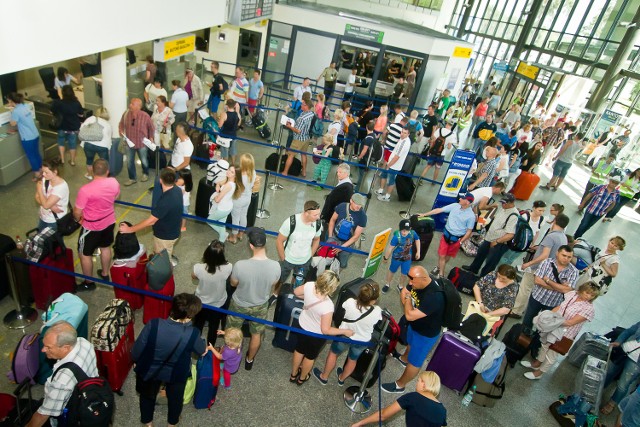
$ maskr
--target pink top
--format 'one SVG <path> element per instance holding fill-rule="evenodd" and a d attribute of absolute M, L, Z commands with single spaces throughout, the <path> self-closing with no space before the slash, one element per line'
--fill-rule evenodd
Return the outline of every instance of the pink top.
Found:
<path fill-rule="evenodd" d="M 323 114 L 324 104 L 319 102 L 317 102 L 315 106 L 315 111 L 316 115 L 318 118 L 323 119 Z"/>
<path fill-rule="evenodd" d="M 489 106 L 487 103 L 481 102 L 476 108 L 474 115 L 480 117 L 485 117 L 487 113 L 488 107 Z"/>
<path fill-rule="evenodd" d="M 587 319 L 586 321 L 589 322 L 595 317 L 595 310 L 592 302 L 584 301 L 577 301 L 577 291 L 571 291 L 564 294 L 565 301 L 561 304 L 558 312 L 568 321 L 577 315 L 579 315 Z M 568 338 L 573 339 L 577 336 L 584 323 L 583 322 L 567 328 L 564 335 Z"/>
<path fill-rule="evenodd" d="M 100 231 L 115 223 L 116 219 L 115 214 L 114 203 L 120 192 L 120 186 L 118 182 L 115 178 L 102 178 L 96 177 L 93 181 L 81 187 L 77 195 L 75 206 L 82 210 L 83 220 L 82 225 L 85 229 L 93 231 Z"/>
<path fill-rule="evenodd" d="M 386 128 L 388 120 L 388 117 L 385 115 L 381 115 L 376 119 L 374 127 L 374 131 L 382 133 Z"/>

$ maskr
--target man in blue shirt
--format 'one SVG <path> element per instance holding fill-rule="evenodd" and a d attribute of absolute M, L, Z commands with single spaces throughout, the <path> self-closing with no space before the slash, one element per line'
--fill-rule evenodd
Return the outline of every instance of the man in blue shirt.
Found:
<path fill-rule="evenodd" d="M 363 208 L 366 202 L 366 197 L 355 192 L 348 203 L 342 203 L 337 206 L 329 222 L 327 242 L 346 247 L 350 247 L 360 240 L 360 236 L 366 227 L 367 223 L 367 215 Z M 340 268 L 346 268 L 351 253 L 334 247 L 333 251 L 340 263 Z"/>
<path fill-rule="evenodd" d="M 470 238 L 476 221 L 476 216 L 471 207 L 474 201 L 474 197 L 472 193 L 467 193 L 460 198 L 458 203 L 453 203 L 444 207 L 435 209 L 423 214 L 419 214 L 420 217 L 435 215 L 445 213 L 449 214 L 443 231 L 438 250 L 438 266 L 432 270 L 432 274 L 444 275 L 447 262 L 456 257 L 462 242 Z"/>
<path fill-rule="evenodd" d="M 260 70 L 254 70 L 253 78 L 249 82 L 248 105 L 249 112 L 253 115 L 256 107 L 263 96 L 264 92 L 264 83 L 260 80 L 261 72 Z"/>

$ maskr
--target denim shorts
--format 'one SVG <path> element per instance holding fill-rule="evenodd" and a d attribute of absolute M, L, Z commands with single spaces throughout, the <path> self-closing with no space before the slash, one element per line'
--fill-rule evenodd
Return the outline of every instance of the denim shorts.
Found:
<path fill-rule="evenodd" d="M 363 345 L 357 345 L 353 344 L 351 345 L 347 343 L 343 342 L 336 342 L 334 341 L 331 346 L 331 352 L 337 355 L 342 354 L 348 347 L 348 358 L 351 360 L 357 360 L 367 347 Z"/>
<path fill-rule="evenodd" d="M 406 261 L 393 258 L 392 257 L 389 269 L 392 273 L 396 273 L 399 267 L 401 269 L 401 273 L 404 275 L 408 275 L 409 271 L 410 270 L 412 261 L 410 260 L 406 260 Z"/>
<path fill-rule="evenodd" d="M 58 130 L 58 136 L 57 140 L 58 146 L 64 147 L 67 141 L 70 150 L 75 150 L 77 145 L 77 139 L 78 131 L 70 131 Z"/>
<path fill-rule="evenodd" d="M 392 173 L 387 170 L 380 172 L 380 178 L 383 179 L 388 179 L 387 185 L 390 186 L 396 185 L 395 184 L 397 176 L 397 173 Z"/>
<path fill-rule="evenodd" d="M 568 173 L 568 172 L 572 165 L 573 164 L 557 160 L 553 168 L 553 175 L 558 177 L 561 178 L 565 178 Z"/>

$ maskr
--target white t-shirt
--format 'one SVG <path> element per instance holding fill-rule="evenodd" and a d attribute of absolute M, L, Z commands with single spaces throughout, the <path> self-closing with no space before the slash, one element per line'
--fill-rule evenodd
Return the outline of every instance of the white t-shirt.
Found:
<path fill-rule="evenodd" d="M 195 295 L 201 299 L 202 303 L 217 307 L 221 307 L 225 302 L 227 298 L 226 285 L 227 278 L 231 275 L 232 269 L 232 264 L 228 263 L 219 267 L 214 274 L 208 272 L 204 263 L 194 264 L 193 271 L 194 275 L 198 278 L 199 282 Z"/>
<path fill-rule="evenodd" d="M 342 123 L 340 122 L 332 122 L 328 127 L 328 128 L 327 132 L 331 134 L 331 131 L 335 129 L 335 131 L 332 136 L 333 136 L 333 146 L 337 145 L 338 140 L 338 136 L 341 132 L 342 128 Z"/>
<path fill-rule="evenodd" d="M 187 103 L 189 99 L 188 94 L 184 89 L 178 88 L 173 94 L 170 102 L 174 104 L 172 111 L 175 113 L 183 113 L 187 112 Z"/>
<path fill-rule="evenodd" d="M 150 83 L 146 87 L 144 91 L 148 93 L 149 97 L 149 104 L 153 107 L 155 103 L 157 97 L 162 95 L 163 96 L 167 97 L 167 90 L 162 87 L 158 88 L 154 85 Z"/>
<path fill-rule="evenodd" d="M 312 92 L 311 88 L 309 86 L 305 87 L 301 85 L 294 89 L 294 99 L 297 100 L 301 101 L 302 97 L 305 92 Z"/>
<path fill-rule="evenodd" d="M 296 265 L 300 265 L 305 263 L 312 257 L 311 248 L 313 238 L 320 237 L 322 230 L 321 226 L 316 233 L 316 223 L 305 224 L 301 219 L 302 214 L 295 214 L 296 223 L 294 231 L 290 236 L 290 217 L 286 218 L 279 229 L 279 233 L 287 237 L 288 241 L 285 248 L 285 260 L 290 263 Z"/>
<path fill-rule="evenodd" d="M 527 213 L 527 214 L 529 218 L 529 224 L 535 237 L 537 232 L 538 233 L 543 226 L 544 226 L 545 220 L 544 216 L 542 216 L 536 219 L 533 219 L 530 214 L 531 213 Z M 526 215 L 525 218 L 527 217 Z"/>
<path fill-rule="evenodd" d="M 228 186 L 232 187 L 230 189 L 218 203 L 217 206 L 217 210 L 222 211 L 231 211 L 233 207 L 233 203 L 232 199 L 234 191 L 236 186 L 235 182 L 228 182 L 223 185 L 223 187 Z M 214 195 L 218 195 L 215 192 Z"/>
<path fill-rule="evenodd" d="M 346 84 L 345 89 L 345 93 L 353 93 L 355 88 L 356 76 L 357 75 L 349 74 Z"/>
<path fill-rule="evenodd" d="M 43 182 L 42 184 L 43 192 L 47 198 L 53 195 L 58 196 L 59 199 L 55 206 L 56 206 L 62 210 L 62 212 L 56 214 L 59 219 L 68 213 L 69 195 L 69 188 L 67 182 L 63 180 L 60 184 L 54 186 L 49 183 L 48 190 Z M 50 209 L 46 209 L 41 206 L 40 209 L 40 219 L 47 223 L 55 223 L 56 219 Z"/>
<path fill-rule="evenodd" d="M 471 191 L 471 193 L 474 197 L 474 201 L 472 205 L 473 206 L 475 206 L 479 204 L 481 200 L 485 197 L 489 198 L 489 199 L 493 197 L 492 188 L 493 187 L 482 187 Z"/>
<path fill-rule="evenodd" d="M 389 169 L 398 171 L 402 169 L 407 156 L 410 150 L 411 142 L 409 138 L 401 139 L 397 144 L 393 150 L 389 158 L 391 160 L 393 156 L 397 156 L 400 158 L 392 165 L 391 165 Z"/>
<path fill-rule="evenodd" d="M 401 113 L 396 114 L 394 118 L 394 123 L 400 123 L 405 116 L 406 118 L 406 114 L 403 112 L 399 112 Z"/>
<path fill-rule="evenodd" d="M 183 184 L 183 186 L 178 185 L 178 188 L 180 188 L 182 192 L 183 198 L 183 206 L 186 206 L 184 207 L 190 206 L 190 192 L 186 192 L 186 188 Z"/>
<path fill-rule="evenodd" d="M 500 155 L 500 158 L 499 167 L 504 165 L 504 168 L 500 170 L 499 175 L 500 178 L 508 178 L 509 174 L 509 155 L 510 154 L 506 153 L 504 155 Z"/>
<path fill-rule="evenodd" d="M 315 282 L 307 282 L 304 286 L 304 307 L 299 317 L 299 322 L 302 329 L 311 332 L 321 334 L 321 317 L 326 314 L 334 312 L 334 304 L 330 297 L 326 296 L 323 301 L 317 297 L 315 293 Z M 322 301 L 323 302 L 317 303 L 318 301 Z"/>
<path fill-rule="evenodd" d="M 82 124 L 81 129 L 97 121 L 103 128 L 102 134 L 103 136 L 101 141 L 90 141 L 91 144 L 99 147 L 106 148 L 110 149 L 112 145 L 112 130 L 111 126 L 109 122 L 103 119 L 96 116 L 88 117 Z"/>
<path fill-rule="evenodd" d="M 352 323 L 343 321 L 339 327 L 342 329 L 348 329 L 354 331 L 354 334 L 351 338 L 358 341 L 370 341 L 375 324 L 382 319 L 382 311 L 380 307 L 374 305 L 372 312 L 360 320 Z M 357 305 L 357 301 L 353 298 L 349 298 L 341 305 L 345 310 L 344 320 L 356 320 L 366 312 L 370 307 L 363 307 L 362 310 L 358 310 Z"/>
<path fill-rule="evenodd" d="M 194 149 L 193 143 L 187 136 L 187 139 L 183 141 L 179 138 L 177 138 L 174 147 L 171 157 L 171 165 L 175 167 L 179 166 L 184 161 L 185 157 L 191 157 L 193 153 Z M 188 165 L 184 168 L 190 170 L 190 165 Z"/>

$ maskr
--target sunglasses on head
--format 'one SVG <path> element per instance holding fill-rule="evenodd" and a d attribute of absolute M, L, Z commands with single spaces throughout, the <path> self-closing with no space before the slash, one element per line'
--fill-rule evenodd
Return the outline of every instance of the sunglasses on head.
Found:
<path fill-rule="evenodd" d="M 317 205 L 314 205 L 306 209 L 305 211 L 317 210 L 320 209 L 320 206 L 316 204 Z"/>
<path fill-rule="evenodd" d="M 425 276 L 413 276 L 409 274 L 407 274 L 407 278 L 408 276 L 409 280 L 413 280 L 423 278 L 425 278 Z"/>

